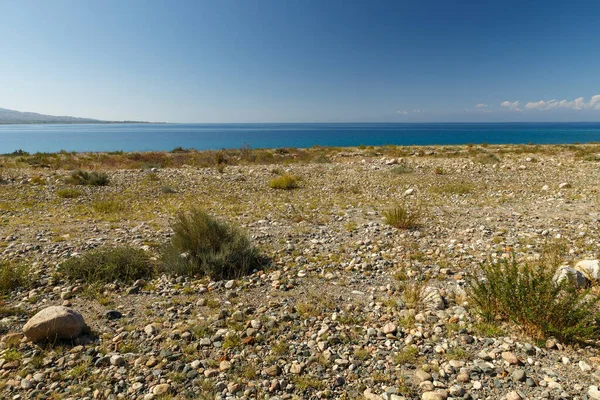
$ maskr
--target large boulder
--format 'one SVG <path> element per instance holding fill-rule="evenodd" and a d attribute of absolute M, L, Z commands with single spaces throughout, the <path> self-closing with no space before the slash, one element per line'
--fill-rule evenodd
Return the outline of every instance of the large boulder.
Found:
<path fill-rule="evenodd" d="M 74 310 L 70 308 L 62 306 L 50 306 L 40 311 L 31 318 L 23 327 L 23 331 L 26 337 L 31 341 L 35 342 L 73 339 L 79 336 L 86 326 L 83 316 Z"/>
<path fill-rule="evenodd" d="M 586 277 L 582 272 L 568 266 L 561 266 L 557 271 L 554 277 L 555 282 L 560 283 L 566 279 L 574 284 L 578 288 L 582 288 L 588 285 L 589 281 Z"/>
<path fill-rule="evenodd" d="M 574 269 L 581 272 L 586 278 L 592 281 L 596 281 L 600 279 L 600 270 L 599 259 L 593 260 L 582 260 L 576 263 Z"/>

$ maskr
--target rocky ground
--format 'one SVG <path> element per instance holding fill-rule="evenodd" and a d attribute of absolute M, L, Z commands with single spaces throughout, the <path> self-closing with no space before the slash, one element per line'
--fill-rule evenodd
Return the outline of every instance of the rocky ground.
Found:
<path fill-rule="evenodd" d="M 570 346 L 555 340 L 533 340 L 514 327 L 481 323 L 465 291 L 466 280 L 489 258 L 507 257 L 513 252 L 521 260 L 540 258 L 544 248 L 563 249 L 561 265 L 599 257 L 599 164 L 595 157 L 581 158 L 567 148 L 544 147 L 530 153 L 507 146 L 488 146 L 475 156 L 468 152 L 415 151 L 401 160 L 356 148 L 333 154 L 327 162 L 283 165 L 228 165 L 224 169 L 184 167 L 149 170 L 107 170 L 112 183 L 105 187 L 78 187 L 79 197 L 65 198 L 58 196 L 70 171 L 33 168 L 5 168 L 0 193 L 0 252 L 4 260 L 27 263 L 32 286 L 13 290 L 4 297 L 0 359 L 0 397 L 10 399 L 223 399 L 227 398 L 296 399 L 599 399 L 600 361 L 596 345 Z M 128 244 L 155 254 L 171 235 L 169 224 L 175 212 L 197 205 L 245 230 L 272 261 L 271 267 L 237 280 L 219 282 L 165 275 L 127 285 L 116 283 L 97 288 L 65 281 L 54 273 L 58 263 L 98 246 Z M 34 344 L 22 338 L 23 326 L 36 312 L 52 305 L 66 305 L 82 314 L 91 331 L 72 341 Z M 382 212 L 398 202 L 422 211 L 420 228 L 400 231 L 383 223 Z M 300 188 L 287 191 L 268 188 L 270 179 L 284 171 L 300 177 Z"/>

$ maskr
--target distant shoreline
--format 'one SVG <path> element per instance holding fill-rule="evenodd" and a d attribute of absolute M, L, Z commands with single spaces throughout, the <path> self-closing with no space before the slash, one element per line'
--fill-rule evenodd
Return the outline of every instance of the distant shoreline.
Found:
<path fill-rule="evenodd" d="M 119 124 L 168 124 L 164 122 L 157 122 L 135 121 L 101 121 L 63 122 L 47 121 L 49 122 L 6 122 L 0 121 L 0 125 L 83 125 L 92 124 L 96 125 Z"/>

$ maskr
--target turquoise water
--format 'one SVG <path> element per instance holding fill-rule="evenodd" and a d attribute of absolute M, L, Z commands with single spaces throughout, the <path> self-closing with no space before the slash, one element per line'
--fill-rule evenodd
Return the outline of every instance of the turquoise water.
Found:
<path fill-rule="evenodd" d="M 438 145 L 476 143 L 503 144 L 510 143 L 524 143 L 545 144 L 600 142 L 600 123 L 436 123 L 428 124 L 382 123 L 327 124 L 316 123 L 312 124 L 93 124 L 71 125 L 0 125 L 0 153 L 8 153 L 20 149 L 30 152 L 85 151 L 152 151 L 171 150 L 176 147 L 204 149 L 240 148 L 245 145 L 256 148 L 332 146 L 385 145 Z"/>

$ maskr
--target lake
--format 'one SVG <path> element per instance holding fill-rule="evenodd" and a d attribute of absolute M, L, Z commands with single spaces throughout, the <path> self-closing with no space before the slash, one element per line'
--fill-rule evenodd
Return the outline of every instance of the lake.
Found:
<path fill-rule="evenodd" d="M 86 151 L 167 151 L 179 147 L 201 149 L 239 148 L 247 144 L 252 148 L 309 147 L 316 146 L 401 145 L 444 145 L 473 143 L 506 144 L 555 144 L 600 142 L 600 123 L 280 123 L 266 124 L 130 124 L 0 125 L 0 153 L 8 153 L 21 149 L 29 152 Z"/>

